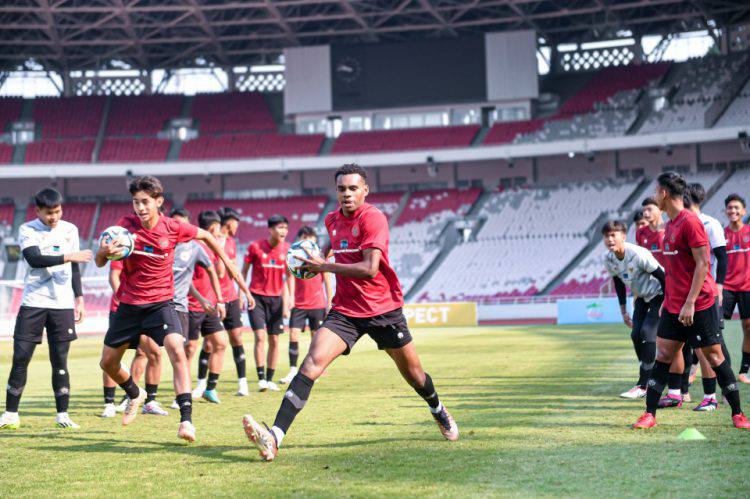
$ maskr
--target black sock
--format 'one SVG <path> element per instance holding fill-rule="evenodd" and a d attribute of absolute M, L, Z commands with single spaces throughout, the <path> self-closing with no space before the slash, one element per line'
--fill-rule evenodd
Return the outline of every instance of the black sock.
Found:
<path fill-rule="evenodd" d="M 265 380 L 265 366 L 260 366 L 256 368 L 257 374 L 259 380 Z"/>
<path fill-rule="evenodd" d="M 685 372 L 681 376 L 681 394 L 685 394 L 689 393 L 690 381 L 689 379 L 690 377 L 691 364 L 687 364 Z"/>
<path fill-rule="evenodd" d="M 199 354 L 198 369 L 198 379 L 206 379 L 208 371 L 209 359 L 211 354 L 202 349 Z"/>
<path fill-rule="evenodd" d="M 158 384 L 150 384 L 146 383 L 145 387 L 147 396 L 146 397 L 145 403 L 153 402 L 156 398 L 158 389 Z"/>
<path fill-rule="evenodd" d="M 50 354 L 52 369 L 52 385 L 55 398 L 56 410 L 58 413 L 67 412 L 70 398 L 70 378 L 67 366 L 67 358 L 70 341 L 63 343 L 50 343 Z"/>
<path fill-rule="evenodd" d="M 739 370 L 739 374 L 747 374 L 750 369 L 750 352 L 747 352 L 743 351 L 742 354 L 741 361 L 741 365 Z"/>
<path fill-rule="evenodd" d="M 128 376 L 130 377 L 123 383 L 119 385 L 125 392 L 128 398 L 132 399 L 136 399 L 140 394 L 140 390 L 136 383 L 133 381 L 132 376 Z"/>
<path fill-rule="evenodd" d="M 681 373 L 675 373 L 669 372 L 668 377 L 668 390 L 679 390 L 681 387 Z"/>
<path fill-rule="evenodd" d="M 722 364 L 713 368 L 716 373 L 718 383 L 722 390 L 723 395 L 727 400 L 732 410 L 732 416 L 741 413 L 740 397 L 735 376 L 730 366 L 725 360 Z"/>
<path fill-rule="evenodd" d="M 216 389 L 216 388 L 220 374 L 218 373 L 209 373 L 208 376 L 207 386 L 206 389 L 208 390 L 212 390 Z"/>
<path fill-rule="evenodd" d="M 301 373 L 297 373 L 291 382 L 282 402 L 273 425 L 279 428 L 286 433 L 297 415 L 303 408 L 309 397 L 314 381 Z"/>
<path fill-rule="evenodd" d="M 236 365 L 238 379 L 246 378 L 246 364 L 244 348 L 241 344 L 238 346 L 232 346 L 233 357 Z"/>
<path fill-rule="evenodd" d="M 716 377 L 707 378 L 709 377 L 703 377 L 702 380 L 704 395 L 709 394 L 716 394 L 716 389 L 717 382 Z"/>
<path fill-rule="evenodd" d="M 188 421 L 192 422 L 192 399 L 191 392 L 186 392 L 188 393 L 178 394 L 176 398 L 177 404 L 179 405 L 181 418 L 180 422 Z"/>
<path fill-rule="evenodd" d="M 115 400 L 115 394 L 116 388 L 114 387 L 105 387 L 107 386 L 103 387 L 104 397 L 104 403 L 107 404 L 114 404 Z"/>
<path fill-rule="evenodd" d="M 290 341 L 289 346 L 289 361 L 290 367 L 296 367 L 297 365 L 299 353 L 299 342 L 294 342 Z"/>
<path fill-rule="evenodd" d="M 438 407 L 440 403 L 438 395 L 436 391 L 432 380 L 428 373 L 424 373 L 426 377 L 424 386 L 421 388 L 415 388 L 415 390 L 428 404 L 430 408 L 434 409 Z"/>
<path fill-rule="evenodd" d="M 275 369 L 270 368 L 266 368 L 265 373 L 265 379 L 270 382 L 272 381 L 275 373 Z"/>
<path fill-rule="evenodd" d="M 641 355 L 640 359 L 641 361 L 639 369 L 639 378 L 637 386 L 643 389 L 646 389 L 646 385 L 653 369 L 656 351 L 655 342 L 646 342 L 641 345 Z"/>
<path fill-rule="evenodd" d="M 655 416 L 659 401 L 670 373 L 669 372 L 670 364 L 665 363 L 657 360 L 652 371 L 651 376 L 647 384 L 646 405 L 646 412 L 650 413 Z"/>

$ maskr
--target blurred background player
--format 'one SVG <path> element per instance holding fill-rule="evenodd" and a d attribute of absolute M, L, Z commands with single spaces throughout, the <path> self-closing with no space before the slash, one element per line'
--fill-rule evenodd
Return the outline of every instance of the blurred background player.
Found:
<path fill-rule="evenodd" d="M 627 228 L 622 221 L 608 221 L 602 228 L 603 243 L 608 250 L 604 257 L 605 268 L 613 280 L 624 323 L 631 328 L 631 338 L 640 365 L 638 381 L 634 387 L 619 396 L 623 398 L 633 399 L 645 397 L 646 385 L 653 367 L 656 353 L 656 330 L 663 298 L 664 280 L 664 270 L 650 251 L 642 247 L 626 242 Z M 627 310 L 626 286 L 629 287 L 635 299 L 632 320 Z"/>
<path fill-rule="evenodd" d="M 286 269 L 286 254 L 290 245 L 284 241 L 288 232 L 288 220 L 282 215 L 273 215 L 268 220 L 269 238 L 255 241 L 248 246 L 241 275 L 246 276 L 249 269 L 252 269 L 250 288 L 256 306 L 248 312 L 250 323 L 254 333 L 254 355 L 258 379 L 259 391 L 280 391 L 273 381 L 279 353 L 279 336 L 284 332 L 283 319 L 288 307 L 288 287 L 284 280 Z M 268 353 L 265 346 L 266 339 L 268 340 Z M 237 395 L 246 395 L 241 390 Z"/>
<path fill-rule="evenodd" d="M 634 212 L 633 218 L 633 222 L 637 233 L 637 230 L 648 226 L 649 222 L 644 218 L 643 210 L 639 209 Z"/>
<path fill-rule="evenodd" d="M 664 228 L 662 214 L 654 198 L 648 197 L 641 202 L 643 218 L 647 223 L 645 226 L 639 225 L 636 231 L 636 244 L 649 250 L 663 268 L 663 248 Z"/>
<path fill-rule="evenodd" d="M 37 218 L 19 226 L 18 241 L 27 266 L 20 309 L 16 319 L 13 341 L 13 358 L 6 391 L 6 408 L 0 419 L 0 429 L 17 429 L 21 426 L 18 411 L 20 401 L 27 379 L 27 369 L 37 345 L 41 343 L 44 329 L 46 329 L 52 375 L 52 383 L 57 414 L 55 426 L 63 428 L 80 428 L 68 415 L 70 383 L 67 361 L 71 341 L 77 338 L 75 325 L 84 319 L 84 305 L 79 264 L 89 262 L 92 258 L 91 250 L 79 250 L 78 227 L 63 220 L 63 197 L 57 190 L 47 188 L 40 191 L 34 197 Z"/>
<path fill-rule="evenodd" d="M 332 291 L 329 273 L 319 273 L 309 279 L 297 279 L 287 270 L 287 282 L 289 286 L 290 306 L 291 310 L 290 319 L 289 359 L 290 372 L 278 381 L 283 384 L 289 384 L 297 372 L 297 364 L 299 353 L 299 336 L 303 329 L 308 326 L 312 337 L 321 325 L 327 312 L 331 308 Z M 314 229 L 309 226 L 303 226 L 297 233 L 297 240 L 310 240 L 317 244 L 317 236 Z"/>

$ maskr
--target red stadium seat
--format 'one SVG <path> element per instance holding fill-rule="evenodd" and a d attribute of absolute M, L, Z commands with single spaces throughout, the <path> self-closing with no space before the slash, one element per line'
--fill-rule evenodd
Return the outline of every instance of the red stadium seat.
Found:
<path fill-rule="evenodd" d="M 260 131 L 267 132 L 275 132 L 277 128 L 276 124 L 261 93 L 237 92 L 232 93 L 197 95 L 194 99 L 192 109 L 192 116 L 197 121 L 201 134 L 207 134 L 227 132 Z"/>
<path fill-rule="evenodd" d="M 12 162 L 12 158 L 14 150 L 13 146 L 6 144 L 0 144 L 0 164 L 8 164 Z"/>
<path fill-rule="evenodd" d="M 86 242 L 90 236 L 97 205 L 94 203 L 68 203 L 66 202 L 63 207 L 63 219 L 77 226 L 79 231 L 79 237 Z M 27 208 L 26 217 L 26 222 L 36 218 L 36 212 L 34 204 L 29 204 Z"/>
<path fill-rule="evenodd" d="M 106 97 L 92 96 L 90 97 L 43 98 L 36 100 L 34 104 L 33 118 L 36 123 L 41 126 L 41 133 L 43 138 L 79 137 L 95 137 L 98 132 L 102 118 L 104 105 Z"/>
<path fill-rule="evenodd" d="M 346 132 L 341 134 L 335 142 L 332 151 L 334 153 L 382 152 L 421 149 L 461 147 L 469 146 L 480 129 L 478 125 L 386 130 L 379 130 L 363 132 Z"/>
<path fill-rule="evenodd" d="M 313 156 L 317 155 L 324 140 L 324 135 L 288 135 L 266 134 L 229 134 L 225 135 L 204 135 L 183 144 L 180 154 L 181 160 L 231 159 L 289 156 Z"/>
<path fill-rule="evenodd" d="M 166 124 L 170 119 L 179 117 L 183 100 L 183 96 L 154 95 L 156 96 L 132 96 L 112 97 L 106 132 L 109 135 L 155 135 L 160 131 L 164 129 Z"/>
<path fill-rule="evenodd" d="M 104 140 L 99 155 L 99 162 L 127 162 L 166 161 L 170 145 L 170 141 L 149 137 L 140 138 L 126 137 L 109 137 Z"/>
<path fill-rule="evenodd" d="M 94 146 L 94 139 L 44 139 L 43 140 L 27 144 L 25 163 L 91 163 Z"/>

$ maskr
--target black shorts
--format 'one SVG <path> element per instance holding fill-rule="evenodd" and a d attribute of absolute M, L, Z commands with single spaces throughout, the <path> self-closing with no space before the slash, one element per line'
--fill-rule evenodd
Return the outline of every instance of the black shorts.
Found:
<path fill-rule="evenodd" d="M 190 311 L 189 314 L 189 327 L 188 340 L 197 340 L 202 336 L 204 337 L 224 330 L 224 326 L 218 316 L 204 312 Z"/>
<path fill-rule="evenodd" d="M 632 319 L 633 325 L 633 335 L 642 343 L 656 342 L 657 328 L 659 321 L 659 313 L 664 297 L 663 295 L 658 295 L 649 302 L 647 302 L 641 298 L 634 299 L 634 310 Z"/>
<path fill-rule="evenodd" d="M 750 318 L 750 292 L 744 291 L 733 291 L 723 290 L 723 317 L 728 320 L 731 320 L 733 314 L 736 306 L 739 310 L 740 318 L 744 320 Z"/>
<path fill-rule="evenodd" d="M 242 322 L 240 302 L 239 298 L 225 304 L 226 308 L 226 316 L 223 320 L 224 328 L 228 331 L 235 329 L 241 328 L 243 326 Z"/>
<path fill-rule="evenodd" d="M 77 339 L 75 328 L 75 318 L 74 309 L 53 309 L 21 306 L 16 320 L 13 339 L 31 342 L 38 344 L 42 342 L 43 332 L 46 328 L 48 343 L 67 342 Z"/>
<path fill-rule="evenodd" d="M 182 334 L 186 340 L 188 339 L 189 329 L 190 324 L 189 323 L 189 312 L 177 311 L 178 316 L 180 324 L 182 330 Z"/>
<path fill-rule="evenodd" d="M 253 293 L 252 295 L 255 300 L 255 305 L 254 309 L 248 311 L 248 314 L 251 327 L 254 331 L 265 329 L 268 334 L 276 335 L 284 333 L 283 320 L 283 304 L 281 296 L 270 296 L 260 295 Z"/>
<path fill-rule="evenodd" d="M 685 326 L 678 321 L 679 314 L 670 313 L 664 310 L 660 319 L 658 329 L 658 337 L 665 339 L 683 342 L 694 348 L 700 348 L 717 344 L 721 344 L 723 340 L 721 330 L 719 326 L 719 318 L 715 307 L 713 306 L 701 311 L 695 312 L 692 326 Z"/>
<path fill-rule="evenodd" d="M 369 335 L 376 343 L 379 349 L 391 349 L 400 348 L 410 343 L 412 339 L 406 320 L 401 308 L 399 308 L 390 312 L 372 317 L 362 318 L 350 317 L 334 310 L 330 311 L 321 326 L 330 330 L 342 339 L 348 345 L 344 355 L 348 355 L 358 340 L 365 334 Z"/>
<path fill-rule="evenodd" d="M 291 328 L 304 329 L 306 324 L 309 325 L 310 331 L 313 332 L 317 330 L 322 324 L 326 314 L 325 308 L 319 309 L 308 309 L 292 308 L 289 326 Z"/>
<path fill-rule="evenodd" d="M 183 334 L 180 321 L 172 300 L 142 305 L 136 305 L 121 303 L 111 320 L 110 325 L 104 339 L 104 345 L 115 348 L 128 344 L 131 348 L 138 345 L 141 335 L 144 334 L 154 340 L 159 346 L 163 346 L 164 338 L 169 334 L 174 333 Z"/>

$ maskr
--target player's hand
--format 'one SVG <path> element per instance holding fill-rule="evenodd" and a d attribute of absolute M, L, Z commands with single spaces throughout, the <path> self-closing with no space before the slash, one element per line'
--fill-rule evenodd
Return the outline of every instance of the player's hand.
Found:
<path fill-rule="evenodd" d="M 693 320 L 695 311 L 695 307 L 694 303 L 690 302 L 686 302 L 683 306 L 679 314 L 678 320 L 685 326 L 690 326 L 693 324 Z"/>
<path fill-rule="evenodd" d="M 288 306 L 284 306 L 286 307 L 283 307 L 282 316 L 283 319 L 289 319 L 290 317 L 290 309 Z"/>
<path fill-rule="evenodd" d="M 623 312 L 622 315 L 623 321 L 626 326 L 630 328 L 634 327 L 633 326 L 633 323 L 631 318 L 628 312 Z"/>
<path fill-rule="evenodd" d="M 218 303 L 216 308 L 218 313 L 218 317 L 223 321 L 226 317 L 226 305 L 223 303 Z"/>
<path fill-rule="evenodd" d="M 245 295 L 247 299 L 247 308 L 248 310 L 252 310 L 254 309 L 256 304 L 252 294 L 249 293 Z"/>
<path fill-rule="evenodd" d="M 316 273 L 320 273 L 324 271 L 322 266 L 326 264 L 326 260 L 316 255 L 311 254 L 306 247 L 302 246 L 304 250 L 307 255 L 307 259 L 301 256 L 296 256 L 294 257 L 305 263 L 300 267 Z"/>
<path fill-rule="evenodd" d="M 88 249 L 76 252 L 65 255 L 65 261 L 73 263 L 87 263 L 91 261 L 93 257 L 93 252 Z"/>
<path fill-rule="evenodd" d="M 213 315 L 217 313 L 217 309 L 214 306 L 210 301 L 204 299 L 204 300 L 201 301 L 201 305 L 204 311 L 209 314 Z"/>
<path fill-rule="evenodd" d="M 717 284 L 718 289 L 718 293 L 717 297 L 719 306 L 722 307 L 723 305 L 723 284 Z"/>
<path fill-rule="evenodd" d="M 85 311 L 84 300 L 82 296 L 76 298 L 74 306 L 74 311 L 75 323 L 78 324 L 82 323 L 85 317 Z"/>
<path fill-rule="evenodd" d="M 98 250 L 98 254 L 104 257 L 108 258 L 111 256 L 115 256 L 119 255 L 123 253 L 124 249 L 117 241 L 112 239 L 113 240 L 103 240 Z"/>

